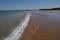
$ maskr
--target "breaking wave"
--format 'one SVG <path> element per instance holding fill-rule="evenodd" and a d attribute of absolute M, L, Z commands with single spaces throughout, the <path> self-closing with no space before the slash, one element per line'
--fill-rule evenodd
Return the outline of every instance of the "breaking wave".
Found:
<path fill-rule="evenodd" d="M 27 26 L 30 19 L 31 13 L 27 13 L 27 14 L 24 19 L 13 31 L 9 36 L 4 39 L 5 40 L 18 40 L 21 36 L 24 30 Z"/>

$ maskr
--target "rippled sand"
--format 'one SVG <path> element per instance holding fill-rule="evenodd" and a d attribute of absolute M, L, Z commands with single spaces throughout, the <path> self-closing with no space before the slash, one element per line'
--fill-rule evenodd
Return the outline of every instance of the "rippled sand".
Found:
<path fill-rule="evenodd" d="M 58 14 L 50 13 L 52 14 L 44 13 L 33 13 L 33 15 L 32 15 L 29 23 L 27 27 L 22 35 L 22 37 L 18 40 L 60 40 L 60 15 Z"/>

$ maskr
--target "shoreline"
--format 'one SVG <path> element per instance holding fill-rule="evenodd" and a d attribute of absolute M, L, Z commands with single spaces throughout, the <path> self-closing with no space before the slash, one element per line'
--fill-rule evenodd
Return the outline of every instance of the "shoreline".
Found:
<path fill-rule="evenodd" d="M 26 27 L 29 21 L 31 15 L 28 13 L 27 13 L 26 17 L 24 17 L 23 21 L 13 30 L 9 36 L 4 39 L 5 40 L 18 40 L 19 38 L 20 36 L 21 38 L 21 35 Z"/>

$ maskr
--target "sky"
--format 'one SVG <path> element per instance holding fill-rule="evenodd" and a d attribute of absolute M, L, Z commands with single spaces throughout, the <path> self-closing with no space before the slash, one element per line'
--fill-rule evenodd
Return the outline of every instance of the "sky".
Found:
<path fill-rule="evenodd" d="M 60 7 L 60 0 L 0 0 L 0 10 L 22 10 L 33 9 L 31 10 L 43 9 L 49 8 Z"/>

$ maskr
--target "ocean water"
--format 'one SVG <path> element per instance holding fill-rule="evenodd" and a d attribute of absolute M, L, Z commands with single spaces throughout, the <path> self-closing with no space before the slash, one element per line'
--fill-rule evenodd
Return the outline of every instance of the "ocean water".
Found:
<path fill-rule="evenodd" d="M 27 25 L 29 21 L 31 14 L 25 11 L 0 11 L 0 40 L 18 40 L 21 36 L 22 33 L 24 29 Z"/>

